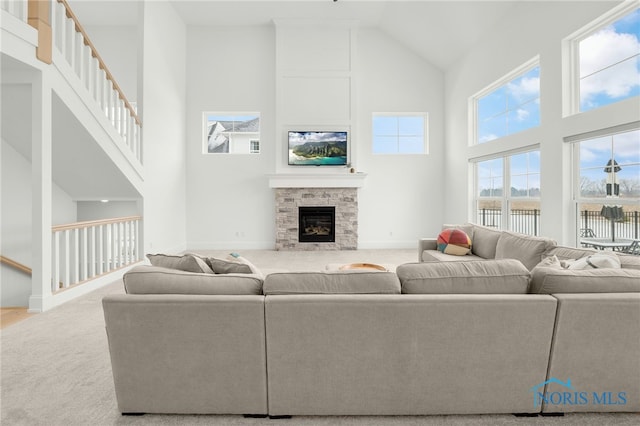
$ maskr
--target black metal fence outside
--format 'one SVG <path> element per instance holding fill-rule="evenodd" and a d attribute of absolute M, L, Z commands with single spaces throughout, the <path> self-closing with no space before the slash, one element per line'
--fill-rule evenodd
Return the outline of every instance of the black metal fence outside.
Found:
<path fill-rule="evenodd" d="M 585 210 L 580 212 L 580 229 L 591 229 L 596 238 L 612 238 L 612 230 L 617 238 L 638 239 L 640 235 L 640 212 L 636 211 L 623 212 L 623 219 L 614 222 L 613 228 L 610 220 L 604 217 L 597 211 L 591 211 Z M 510 221 L 510 230 L 520 233 L 532 235 L 538 235 L 540 227 L 540 210 L 536 209 L 529 210 L 511 210 L 509 219 Z M 502 212 L 498 209 L 489 209 L 485 208 L 478 211 L 477 223 L 485 226 L 501 228 Z"/>

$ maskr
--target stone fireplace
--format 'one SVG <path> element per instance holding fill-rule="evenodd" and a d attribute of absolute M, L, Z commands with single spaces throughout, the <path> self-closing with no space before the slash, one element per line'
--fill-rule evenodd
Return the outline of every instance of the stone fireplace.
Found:
<path fill-rule="evenodd" d="M 275 188 L 276 204 L 276 250 L 357 250 L 358 209 L 357 188 L 346 187 L 348 188 Z M 333 241 L 322 240 L 309 241 L 304 234 L 324 234 L 327 218 L 327 207 L 332 207 L 334 219 L 334 229 Z M 301 228 L 300 207 L 304 211 L 306 207 L 313 208 L 311 216 L 315 216 L 316 225 L 306 221 L 308 232 Z M 313 226 L 318 226 L 314 232 Z"/>

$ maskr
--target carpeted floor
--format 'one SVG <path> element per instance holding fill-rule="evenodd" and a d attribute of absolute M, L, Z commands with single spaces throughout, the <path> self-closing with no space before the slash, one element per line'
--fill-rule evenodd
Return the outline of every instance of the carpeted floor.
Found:
<path fill-rule="evenodd" d="M 3 426 L 18 425 L 77 426 L 94 425 L 355 425 L 448 425 L 452 426 L 473 425 L 628 425 L 640 425 L 640 413 L 622 414 L 572 414 L 556 418 L 517 418 L 511 415 L 451 416 L 335 417 L 295 417 L 289 420 L 249 419 L 237 416 L 146 415 L 141 417 L 122 417 L 117 409 L 102 310 L 100 301 L 105 294 L 123 293 L 122 282 L 116 282 L 44 313 L 38 314 L 3 329 L 0 336 L 1 353 L 0 364 L 1 386 L 0 403 L 1 415 L 0 422 Z M 416 250 L 361 250 L 349 252 L 317 252 L 257 251 L 247 250 L 240 253 L 265 272 L 284 270 L 320 270 L 330 263 L 347 263 L 364 262 L 396 265 L 416 261 Z M 228 252 L 214 251 L 199 251 L 210 256 L 225 257 Z"/>

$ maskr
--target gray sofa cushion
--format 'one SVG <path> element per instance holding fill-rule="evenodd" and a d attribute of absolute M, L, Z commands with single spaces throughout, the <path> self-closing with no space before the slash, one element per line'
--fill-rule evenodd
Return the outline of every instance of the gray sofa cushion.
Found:
<path fill-rule="evenodd" d="M 262 295 L 262 279 L 252 274 L 218 274 L 196 273 L 148 265 L 141 265 L 135 267 L 125 274 L 123 278 L 125 290 L 128 294 L 164 294 L 219 295 Z"/>
<path fill-rule="evenodd" d="M 503 231 L 499 238 L 496 246 L 495 259 L 518 259 L 528 270 L 532 270 L 542 259 L 544 253 L 548 252 L 555 244 L 553 240 L 545 238 L 519 234 Z"/>
<path fill-rule="evenodd" d="M 276 273 L 267 275 L 263 287 L 264 295 L 305 294 L 400 294 L 400 283 L 395 273 L 390 272 L 348 271 L 327 271 L 325 272 L 298 272 Z"/>
<path fill-rule="evenodd" d="M 628 269 L 611 269 L 570 270 L 556 267 L 539 266 L 533 269 L 530 289 L 530 293 L 539 294 L 572 293 L 608 293 L 631 292 L 640 292 L 640 270 Z"/>
<path fill-rule="evenodd" d="M 455 262 L 459 261 L 482 260 L 486 260 L 479 256 L 471 254 L 460 256 L 443 253 L 437 250 L 424 250 L 422 256 L 423 262 L 431 262 L 435 261 L 442 262 Z"/>
<path fill-rule="evenodd" d="M 494 259 L 496 256 L 496 246 L 499 238 L 502 232 L 494 229 L 478 225 L 473 225 L 473 234 L 468 234 L 472 240 L 472 253 L 485 259 Z"/>
<path fill-rule="evenodd" d="M 510 259 L 502 260 L 489 260 L 458 262 L 440 262 L 412 263 L 400 265 L 396 270 L 402 286 L 402 293 L 414 294 L 527 294 L 530 276 L 530 272 L 519 261 Z"/>
<path fill-rule="evenodd" d="M 191 254 L 179 255 L 153 254 L 146 254 L 147 257 L 153 266 L 157 266 L 167 268 L 197 273 L 214 273 L 210 266 L 205 261 L 205 260 L 196 255 Z"/>

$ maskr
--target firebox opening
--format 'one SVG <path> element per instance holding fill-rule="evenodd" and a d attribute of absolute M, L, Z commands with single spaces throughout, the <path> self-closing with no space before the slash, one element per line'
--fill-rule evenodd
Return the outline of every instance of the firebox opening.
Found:
<path fill-rule="evenodd" d="M 327 207 L 299 207 L 298 217 L 299 219 L 299 242 L 335 242 L 335 206 Z"/>

